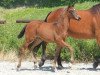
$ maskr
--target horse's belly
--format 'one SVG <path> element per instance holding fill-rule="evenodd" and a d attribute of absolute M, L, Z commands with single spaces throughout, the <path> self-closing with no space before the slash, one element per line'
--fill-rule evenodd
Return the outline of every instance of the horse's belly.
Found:
<path fill-rule="evenodd" d="M 70 36 L 77 39 L 92 39 L 96 37 L 92 34 L 82 33 L 77 34 L 79 33 L 75 34 L 77 33 L 69 33 L 69 37 Z"/>
<path fill-rule="evenodd" d="M 54 41 L 54 37 L 52 31 L 46 30 L 48 31 L 43 30 L 38 32 L 38 36 L 43 40 L 47 42 L 53 42 Z"/>

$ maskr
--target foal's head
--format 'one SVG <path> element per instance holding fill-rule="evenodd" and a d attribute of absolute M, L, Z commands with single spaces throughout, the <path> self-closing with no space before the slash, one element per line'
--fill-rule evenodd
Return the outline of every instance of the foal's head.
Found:
<path fill-rule="evenodd" d="M 71 19 L 73 19 L 80 20 L 81 18 L 77 13 L 74 7 L 72 6 L 67 6 L 69 7 L 65 8 L 63 15 L 63 16 L 67 16 Z"/>

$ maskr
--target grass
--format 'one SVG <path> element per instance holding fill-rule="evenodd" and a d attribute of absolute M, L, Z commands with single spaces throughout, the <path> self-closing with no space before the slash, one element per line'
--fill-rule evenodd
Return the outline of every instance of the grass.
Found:
<path fill-rule="evenodd" d="M 39 19 L 44 20 L 46 16 L 48 13 L 49 12 L 61 7 L 66 7 L 64 6 L 60 6 L 58 7 L 48 8 L 44 7 L 46 8 L 41 8 L 27 7 L 28 8 L 24 7 L 21 7 L 13 9 L 7 9 L 0 7 L 0 14 L 3 14 L 1 15 L 0 15 L 0 19 L 6 19 L 7 23 L 4 25 L 0 26 L 0 51 L 3 52 L 13 52 L 17 53 L 17 51 L 20 45 L 21 46 L 23 44 L 24 40 L 24 38 L 20 39 L 17 39 L 17 36 L 21 30 L 25 25 L 26 24 L 17 24 L 15 21 L 18 19 Z M 80 4 L 76 4 L 75 7 L 76 9 L 81 10 L 87 9 L 100 2 L 87 2 Z M 49 44 L 47 50 L 55 49 L 54 48 L 55 46 L 51 44 L 50 46 Z M 75 44 L 74 46 L 77 48 Z M 64 55 L 63 57 L 65 58 Z M 51 52 L 47 51 L 50 52 L 48 54 Z"/>

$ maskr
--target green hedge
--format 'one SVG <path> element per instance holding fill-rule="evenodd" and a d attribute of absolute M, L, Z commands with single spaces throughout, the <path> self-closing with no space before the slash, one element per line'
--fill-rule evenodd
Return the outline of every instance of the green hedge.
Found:
<path fill-rule="evenodd" d="M 6 7 L 7 8 L 11 8 L 21 6 L 29 6 L 42 7 L 47 7 L 58 6 L 71 4 L 79 2 L 92 1 L 100 1 L 98 0 L 0 0 L 0 6 Z"/>

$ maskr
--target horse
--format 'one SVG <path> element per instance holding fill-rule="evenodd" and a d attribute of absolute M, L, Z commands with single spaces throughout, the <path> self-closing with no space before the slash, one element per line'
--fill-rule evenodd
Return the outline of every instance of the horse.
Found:
<path fill-rule="evenodd" d="M 55 45 L 57 45 L 55 54 L 54 59 L 53 65 L 52 67 L 55 72 L 56 68 L 56 62 L 58 57 L 61 50 L 60 48 L 65 47 L 67 48 L 68 47 L 70 51 L 71 57 L 71 62 L 75 61 L 74 60 L 73 52 L 73 48 L 66 42 L 65 44 L 65 38 L 66 38 L 68 34 L 67 32 L 69 27 L 69 23 L 70 19 L 79 20 L 80 18 L 78 14 L 77 14 L 75 10 L 72 6 L 68 6 L 68 8 L 65 8 L 63 12 L 60 16 L 59 20 L 57 22 L 53 22 L 49 23 L 39 20 L 36 20 L 32 21 L 26 25 L 24 29 L 23 28 L 23 33 L 22 35 L 26 34 L 25 35 L 25 42 L 23 46 L 21 48 L 20 46 L 19 53 L 19 61 L 17 67 L 17 71 L 20 68 L 22 59 L 24 54 L 25 54 L 25 50 L 28 49 L 29 49 L 31 52 L 33 48 L 43 41 L 45 41 L 47 43 L 53 42 L 57 44 Z M 35 65 L 37 61 L 36 58 L 35 53 L 33 51 L 33 57 L 34 63 Z"/>
<path fill-rule="evenodd" d="M 77 12 L 81 17 L 81 19 L 82 20 L 78 21 L 72 19 L 71 18 L 69 27 L 68 32 L 68 36 L 72 37 L 76 39 L 96 39 L 96 40 L 100 47 L 100 3 L 98 4 L 97 4 L 90 8 L 86 10 L 77 10 Z M 56 10 L 51 12 L 47 17 L 46 23 L 47 22 L 53 22 L 57 21 L 60 17 L 59 15 L 63 13 L 64 8 L 60 8 Z M 39 51 L 38 50 L 41 45 L 44 45 L 41 47 L 44 47 L 42 53 L 43 51 L 41 60 L 40 62 L 39 65 L 41 67 L 44 63 L 46 59 L 45 51 L 46 49 L 45 50 L 46 46 L 46 42 L 44 41 L 42 41 L 37 47 L 36 45 L 35 51 Z M 61 60 L 60 53 L 57 60 L 58 66 L 58 67 L 62 68 L 63 67 L 61 63 Z"/>

